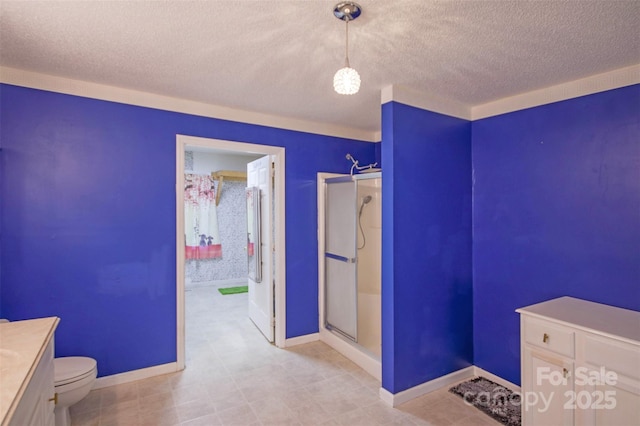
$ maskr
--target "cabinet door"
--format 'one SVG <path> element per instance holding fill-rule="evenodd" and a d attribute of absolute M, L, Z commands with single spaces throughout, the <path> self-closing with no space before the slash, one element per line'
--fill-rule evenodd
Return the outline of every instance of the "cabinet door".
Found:
<path fill-rule="evenodd" d="M 525 346 L 523 360 L 523 366 L 522 389 L 523 393 L 522 412 L 523 424 L 532 426 L 539 425 L 573 425 L 574 411 L 565 407 L 569 396 L 573 390 L 573 361 L 548 352 L 542 351 Z"/>
<path fill-rule="evenodd" d="M 9 422 L 9 426 L 22 426 L 26 425 L 49 426 L 54 426 L 55 420 L 54 411 L 55 407 L 52 398 L 55 392 L 54 385 L 54 352 L 53 339 L 52 337 L 30 380 L 12 418 Z"/>
<path fill-rule="evenodd" d="M 640 424 L 640 393 L 636 386 L 632 385 L 621 377 L 619 377 L 615 384 L 605 384 L 576 386 L 576 418 L 577 424 L 599 426 Z"/>
<path fill-rule="evenodd" d="M 577 423 L 583 425 L 635 425 L 640 424 L 640 346 L 634 345 L 608 338 L 588 334 L 580 335 L 578 342 L 580 363 L 576 370 L 576 401 L 577 405 L 576 416 Z"/>

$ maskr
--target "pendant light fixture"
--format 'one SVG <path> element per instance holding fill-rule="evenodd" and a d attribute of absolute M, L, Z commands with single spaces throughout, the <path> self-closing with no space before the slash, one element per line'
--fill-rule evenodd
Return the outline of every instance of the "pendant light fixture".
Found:
<path fill-rule="evenodd" d="M 346 25 L 346 38 L 345 61 L 345 67 L 338 70 L 334 76 L 333 84 L 336 92 L 340 94 L 347 95 L 356 94 L 359 90 L 361 81 L 358 72 L 354 69 L 350 67 L 348 55 L 348 23 L 360 16 L 362 8 L 357 3 L 351 2 L 341 2 L 335 6 L 333 13 L 336 18 L 345 21 Z"/>

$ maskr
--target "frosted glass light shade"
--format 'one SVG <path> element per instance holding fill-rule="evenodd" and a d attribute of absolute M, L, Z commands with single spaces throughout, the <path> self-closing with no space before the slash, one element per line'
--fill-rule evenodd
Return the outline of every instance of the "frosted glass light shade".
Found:
<path fill-rule="evenodd" d="M 349 67 L 345 67 L 338 70 L 334 76 L 334 80 L 333 83 L 335 91 L 340 94 L 349 95 L 357 93 L 359 89 L 361 81 L 358 72 L 354 69 Z"/>

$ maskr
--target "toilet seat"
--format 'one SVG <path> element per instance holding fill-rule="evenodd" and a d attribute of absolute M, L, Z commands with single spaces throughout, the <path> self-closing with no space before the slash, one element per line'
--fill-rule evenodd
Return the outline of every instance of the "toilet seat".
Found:
<path fill-rule="evenodd" d="M 55 387 L 61 386 L 80 381 L 91 376 L 95 377 L 97 367 L 97 363 L 94 359 L 86 357 L 63 357 L 54 359 L 54 377 Z"/>

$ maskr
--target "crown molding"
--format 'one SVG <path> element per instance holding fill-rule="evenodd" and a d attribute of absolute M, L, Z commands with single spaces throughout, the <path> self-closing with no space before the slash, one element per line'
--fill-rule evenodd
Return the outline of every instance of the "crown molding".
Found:
<path fill-rule="evenodd" d="M 440 98 L 413 90 L 406 87 L 395 85 L 384 87 L 381 92 L 381 104 L 394 101 L 418 108 L 472 121 L 543 105 L 628 86 L 640 83 L 640 64 L 627 67 L 552 86 L 504 98 L 480 105 L 472 106 Z"/>
<path fill-rule="evenodd" d="M 472 121 L 516 111 L 579 97 L 628 86 L 640 83 L 640 64 L 631 66 L 548 87 L 541 89 L 520 94 L 472 107 L 471 112 Z"/>
<path fill-rule="evenodd" d="M 244 123 L 375 143 L 381 141 L 381 131 L 371 131 L 248 111 L 134 90 L 49 75 L 0 66 L 0 83 L 8 84 L 66 94 L 133 105 Z M 520 94 L 483 104 L 472 106 L 416 91 L 402 85 L 392 85 L 384 87 L 381 92 L 381 104 L 394 101 L 418 108 L 472 121 L 596 93 L 628 86 L 640 83 L 640 63 L 631 66 Z"/>
<path fill-rule="evenodd" d="M 417 91 L 401 85 L 391 85 L 383 88 L 381 92 L 381 104 L 393 101 L 414 107 L 467 120 L 471 120 L 471 107 L 465 104 Z"/>
<path fill-rule="evenodd" d="M 322 123 L 248 111 L 232 108 L 123 88 L 44 74 L 7 67 L 0 67 L 0 83 L 108 101 L 200 116 L 296 131 L 357 140 L 367 142 L 380 142 L 379 132 L 375 132 Z"/>

